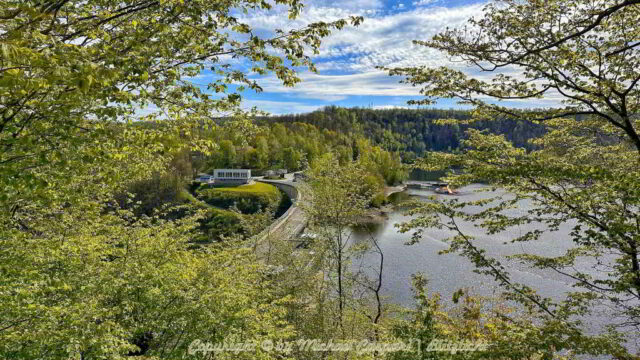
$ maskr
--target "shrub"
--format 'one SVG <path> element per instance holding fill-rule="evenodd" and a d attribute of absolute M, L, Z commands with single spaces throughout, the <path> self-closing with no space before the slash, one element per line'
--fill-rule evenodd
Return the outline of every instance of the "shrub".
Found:
<path fill-rule="evenodd" d="M 200 225 L 199 229 L 203 235 L 197 237 L 196 242 L 203 243 L 220 240 L 224 237 L 229 237 L 240 234 L 243 232 L 241 221 L 242 215 L 232 211 L 213 208 L 208 208 L 205 218 L 200 220 Z"/>

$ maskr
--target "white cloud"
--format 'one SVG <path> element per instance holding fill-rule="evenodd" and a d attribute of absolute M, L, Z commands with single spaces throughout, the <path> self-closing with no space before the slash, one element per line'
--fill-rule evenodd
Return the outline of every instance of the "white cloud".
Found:
<path fill-rule="evenodd" d="M 341 0 L 314 0 L 305 2 L 307 8 L 311 7 L 320 8 L 320 7 L 327 8 L 334 8 L 338 7 L 342 9 L 355 10 L 364 10 L 379 9 L 383 7 L 384 5 L 381 0 L 351 0 L 347 1 Z"/>
<path fill-rule="evenodd" d="M 309 73 L 302 74 L 302 78 L 303 82 L 294 88 L 283 87 L 275 77 L 268 77 L 259 81 L 265 92 L 276 93 L 285 93 L 294 95 L 300 98 L 308 98 L 332 101 L 331 97 L 339 97 L 364 95 L 365 96 L 413 96 L 418 95 L 418 89 L 410 86 L 403 85 L 398 83 L 400 77 L 391 77 L 382 71 L 369 71 L 371 72 L 342 75 L 325 75 Z"/>
<path fill-rule="evenodd" d="M 412 5 L 417 6 L 426 6 L 437 2 L 439 0 L 418 0 L 412 2 Z"/>
<path fill-rule="evenodd" d="M 336 101 L 346 96 L 355 95 L 412 96 L 418 95 L 418 89 L 398 82 L 400 78 L 387 76 L 384 72 L 376 70 L 376 66 L 414 66 L 418 65 L 437 66 L 446 65 L 460 68 L 461 64 L 451 63 L 441 52 L 412 44 L 413 39 L 428 39 L 449 26 L 459 26 L 472 16 L 480 14 L 482 5 L 470 5 L 451 9 L 440 7 L 426 9 L 422 8 L 388 14 L 379 14 L 367 17 L 362 25 L 356 28 L 349 27 L 335 33 L 324 41 L 320 53 L 314 59 L 321 74 L 302 73 L 303 82 L 294 88 L 283 87 L 273 76 L 260 81 L 266 92 L 286 93 L 291 96 Z M 329 21 L 345 17 L 351 13 L 351 9 L 332 7 L 312 7 L 307 7 L 298 20 L 290 21 L 274 14 L 250 20 L 253 25 L 263 29 L 274 28 L 292 28 L 316 21 Z M 369 9 L 378 8 L 377 2 L 371 2 Z M 331 6 L 334 2 L 322 2 Z"/>
<path fill-rule="evenodd" d="M 323 6 L 314 6 L 317 2 L 306 8 L 298 19 L 290 20 L 285 16 L 275 13 L 265 13 L 244 20 L 254 27 L 263 31 L 276 28 L 285 29 L 300 28 L 310 23 L 320 21 L 329 22 L 355 14 L 364 15 L 365 20 L 358 28 L 348 27 L 324 39 L 320 54 L 314 58 L 322 70 L 338 70 L 354 72 L 363 72 L 370 71 L 377 66 L 391 65 L 396 66 L 421 65 L 437 66 L 450 63 L 442 53 L 412 44 L 412 39 L 426 40 L 448 27 L 454 27 L 464 24 L 470 17 L 481 14 L 482 6 L 478 4 L 452 8 L 438 7 L 418 8 L 407 11 L 388 13 L 380 10 L 377 2 L 369 0 L 357 0 L 356 2 L 371 2 L 371 4 L 354 9 L 343 5 L 350 2 L 342 2 L 340 7 L 331 7 L 335 2 L 322 2 Z"/>
<path fill-rule="evenodd" d="M 407 106 L 389 105 L 375 105 L 377 106 L 373 106 L 372 109 L 378 110 L 382 110 L 401 109 L 409 109 L 412 107 Z"/>
<path fill-rule="evenodd" d="M 448 27 L 461 27 L 471 17 L 481 15 L 484 3 L 448 8 L 440 6 L 441 0 L 416 0 L 410 1 L 414 8 L 404 11 L 405 3 L 396 4 L 392 11 L 385 10 L 380 0 L 357 0 L 349 1 L 327 0 L 310 0 L 298 19 L 290 20 L 282 14 L 265 13 L 244 20 L 261 31 L 278 28 L 285 30 L 299 28 L 313 22 L 329 22 L 355 14 L 365 16 L 365 21 L 357 28 L 348 27 L 324 39 L 320 52 L 314 59 L 321 74 L 301 73 L 302 83 L 293 88 L 283 87 L 275 77 L 271 76 L 259 80 L 266 93 L 281 93 L 295 101 L 281 104 L 285 107 L 292 106 L 297 110 L 278 110 L 279 102 L 264 102 L 265 110 L 280 113 L 315 108 L 294 99 L 317 99 L 325 101 L 340 101 L 349 96 L 419 96 L 418 88 L 399 83 L 400 77 L 389 77 L 383 71 L 375 70 L 377 66 L 399 67 L 412 66 L 449 66 L 486 79 L 494 74 L 480 74 L 459 62 L 453 62 L 444 54 L 438 51 L 413 44 L 414 39 L 427 40 Z"/>
<path fill-rule="evenodd" d="M 421 8 L 389 15 L 366 18 L 363 24 L 357 28 L 349 28 L 330 37 L 325 43 L 325 49 L 320 56 L 351 56 L 355 71 L 364 67 L 369 69 L 377 65 L 393 65 L 397 66 L 414 65 L 424 65 L 435 66 L 448 64 L 447 58 L 442 53 L 412 44 L 412 40 L 416 39 L 423 40 L 429 39 L 446 28 L 459 26 L 466 22 L 472 16 L 480 14 L 482 8 L 479 4 L 455 8 Z"/>
<path fill-rule="evenodd" d="M 310 105 L 298 102 L 293 102 L 264 100 L 244 99 L 242 105 L 244 109 L 248 110 L 254 107 L 274 115 L 284 114 L 305 113 L 320 109 L 323 105 Z"/>

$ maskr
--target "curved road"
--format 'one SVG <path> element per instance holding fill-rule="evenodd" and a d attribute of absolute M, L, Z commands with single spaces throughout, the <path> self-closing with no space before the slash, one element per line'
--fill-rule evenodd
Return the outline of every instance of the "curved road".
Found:
<path fill-rule="evenodd" d="M 297 194 L 296 198 L 292 198 L 292 206 L 270 226 L 262 232 L 256 236 L 256 249 L 262 248 L 266 239 L 268 238 L 287 241 L 292 239 L 302 233 L 307 223 L 307 220 L 302 209 L 297 205 L 304 199 L 298 182 L 293 181 L 294 177 L 293 173 L 289 173 L 285 175 L 285 179 L 279 180 L 267 180 L 262 177 L 254 177 L 254 180 L 274 185 L 282 189 L 288 186 L 295 188 Z"/>

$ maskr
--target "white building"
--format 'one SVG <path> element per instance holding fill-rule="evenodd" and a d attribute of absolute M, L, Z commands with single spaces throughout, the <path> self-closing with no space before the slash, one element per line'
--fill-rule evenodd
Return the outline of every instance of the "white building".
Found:
<path fill-rule="evenodd" d="M 213 178 L 216 184 L 245 184 L 250 182 L 251 178 L 251 169 L 215 169 Z"/>

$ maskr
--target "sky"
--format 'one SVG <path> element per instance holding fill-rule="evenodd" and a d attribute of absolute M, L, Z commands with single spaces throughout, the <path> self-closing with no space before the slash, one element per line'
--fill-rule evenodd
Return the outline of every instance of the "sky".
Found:
<path fill-rule="evenodd" d="M 277 28 L 285 30 L 298 28 L 315 21 L 332 21 L 352 15 L 362 15 L 366 20 L 358 27 L 348 27 L 325 38 L 319 54 L 312 58 L 319 72 L 313 73 L 302 68 L 299 73 L 302 82 L 292 88 L 282 86 L 274 75 L 261 76 L 253 75 L 265 91 L 260 93 L 249 90 L 243 91 L 244 107 L 255 107 L 273 114 L 284 114 L 309 112 L 330 105 L 380 108 L 407 107 L 406 102 L 411 99 L 419 99 L 418 88 L 399 83 L 400 77 L 390 77 L 375 66 L 386 66 L 395 67 L 423 65 L 434 66 L 462 66 L 450 62 L 447 56 L 437 51 L 413 44 L 412 39 L 426 40 L 448 27 L 462 26 L 469 17 L 481 15 L 485 1 L 467 0 L 307 0 L 300 17 L 290 21 L 284 9 L 247 15 L 240 19 L 249 24 L 257 31 L 266 34 L 271 30 Z M 440 100 L 436 106 L 442 108 L 458 107 L 454 100 Z M 204 85 L 211 80 L 211 74 L 204 73 L 192 82 Z"/>

